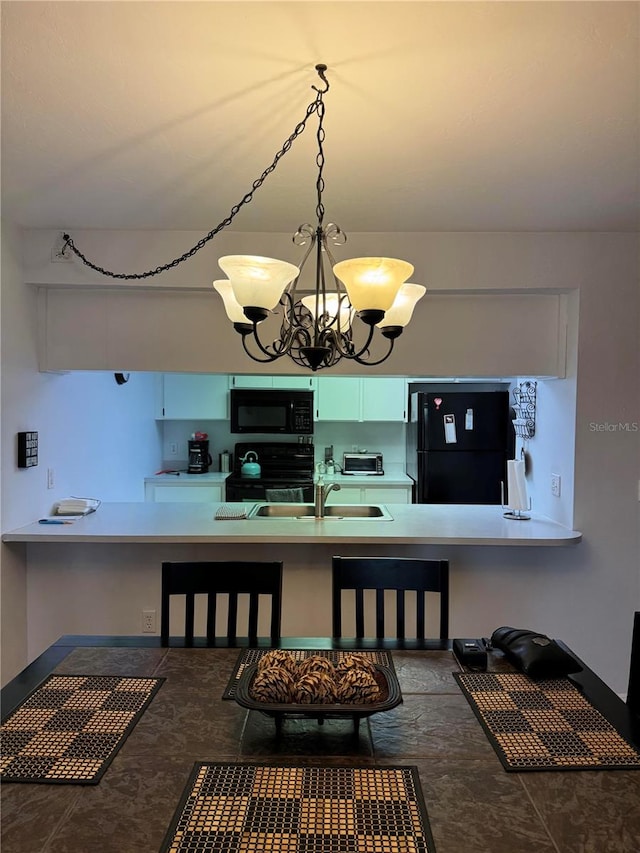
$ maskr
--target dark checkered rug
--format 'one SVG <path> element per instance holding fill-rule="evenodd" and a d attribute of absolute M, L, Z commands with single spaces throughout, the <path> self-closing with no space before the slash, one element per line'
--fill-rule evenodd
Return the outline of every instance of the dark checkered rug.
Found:
<path fill-rule="evenodd" d="M 604 770 L 640 768 L 640 755 L 566 677 L 535 681 L 521 673 L 453 673 L 506 770 L 511 771 L 544 770 Z"/>
<path fill-rule="evenodd" d="M 320 767 L 205 763 L 195 765 L 161 848 L 161 853 L 214 853 L 351 853 L 358 851 L 373 853 L 436 853 L 416 768 L 411 766 L 364 767 Z"/>
<path fill-rule="evenodd" d="M 240 654 L 234 666 L 234 670 L 222 696 L 223 700 L 234 699 L 238 682 L 243 672 L 247 666 L 258 662 L 263 655 L 267 653 L 270 649 L 245 649 Z M 301 660 L 312 655 L 317 655 L 328 657 L 334 664 L 341 660 L 345 655 L 354 653 L 353 651 L 333 650 L 288 650 L 297 660 Z M 394 669 L 391 653 L 385 650 L 356 650 L 357 654 L 365 656 L 373 662 L 385 666 L 390 669 Z"/>
<path fill-rule="evenodd" d="M 164 678 L 148 678 L 108 676 L 51 675 L 2 723 L 0 731 L 0 777 L 3 782 L 21 782 L 97 784 L 122 745 L 163 683 Z"/>

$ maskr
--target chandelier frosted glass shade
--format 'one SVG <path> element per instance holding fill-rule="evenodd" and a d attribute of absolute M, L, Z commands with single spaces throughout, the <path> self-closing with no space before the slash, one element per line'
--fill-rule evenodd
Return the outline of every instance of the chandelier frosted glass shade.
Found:
<path fill-rule="evenodd" d="M 278 303 L 287 285 L 299 275 L 299 268 L 288 262 L 266 257 L 249 255 L 233 255 L 220 258 L 218 263 L 229 279 L 234 297 L 243 309 L 256 308 L 266 312 L 272 311 Z"/>
<path fill-rule="evenodd" d="M 343 332 L 348 331 L 351 327 L 354 311 L 346 296 L 333 293 L 327 295 L 315 294 L 307 296 L 301 299 L 302 304 L 309 310 L 315 321 L 321 320 L 319 324 L 325 328 L 329 327 L 338 328 Z"/>
<path fill-rule="evenodd" d="M 406 327 L 410 321 L 416 304 L 419 300 L 426 292 L 426 288 L 421 285 L 413 283 L 406 283 L 401 286 L 391 307 L 386 311 L 383 319 L 375 325 L 383 330 L 386 327 Z"/>
<path fill-rule="evenodd" d="M 401 286 L 414 271 L 413 265 L 403 260 L 381 257 L 366 257 L 343 260 L 334 265 L 333 270 L 334 274 L 344 285 L 352 306 L 356 312 L 386 312 L 392 305 Z M 378 316 L 374 322 L 381 320 Z"/>
<path fill-rule="evenodd" d="M 214 289 L 219 293 L 223 300 L 224 307 L 229 320 L 235 324 L 248 324 L 248 320 L 241 305 L 240 305 L 235 297 L 230 280 L 217 280 L 213 282 Z"/>

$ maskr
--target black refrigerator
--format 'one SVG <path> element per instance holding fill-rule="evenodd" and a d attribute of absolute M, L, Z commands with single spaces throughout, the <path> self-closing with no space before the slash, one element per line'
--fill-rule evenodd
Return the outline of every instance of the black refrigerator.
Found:
<path fill-rule="evenodd" d="M 407 472 L 414 481 L 414 503 L 463 504 L 502 504 L 501 482 L 507 482 L 506 463 L 514 455 L 515 437 L 510 414 L 509 391 L 436 392 L 414 392 L 410 398 L 410 418 L 407 427 Z"/>

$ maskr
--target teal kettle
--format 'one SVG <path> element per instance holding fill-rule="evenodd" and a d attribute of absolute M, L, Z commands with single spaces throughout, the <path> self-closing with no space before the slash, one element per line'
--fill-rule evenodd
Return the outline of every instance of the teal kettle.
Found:
<path fill-rule="evenodd" d="M 241 459 L 241 478 L 259 478 L 261 475 L 261 467 L 258 461 L 258 454 L 254 451 L 248 451 Z"/>

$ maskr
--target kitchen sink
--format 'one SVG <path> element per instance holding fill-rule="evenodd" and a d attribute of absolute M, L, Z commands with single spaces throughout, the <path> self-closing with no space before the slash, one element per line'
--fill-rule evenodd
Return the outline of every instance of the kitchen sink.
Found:
<path fill-rule="evenodd" d="M 254 506 L 250 511 L 247 517 L 251 519 L 272 519 L 315 520 L 315 510 L 313 504 L 262 503 Z M 385 506 L 381 505 L 355 505 L 329 505 L 325 506 L 324 520 L 335 520 L 352 519 L 372 521 L 377 520 L 394 520 Z"/>

